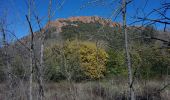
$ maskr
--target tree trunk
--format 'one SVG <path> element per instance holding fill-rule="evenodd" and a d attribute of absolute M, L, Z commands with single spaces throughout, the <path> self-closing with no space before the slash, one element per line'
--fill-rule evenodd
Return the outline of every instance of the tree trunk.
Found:
<path fill-rule="evenodd" d="M 33 68 L 34 60 L 34 56 L 33 49 L 34 51 L 34 46 L 33 42 L 34 36 L 31 24 L 29 19 L 31 18 L 28 18 L 27 14 L 26 16 L 27 22 L 28 22 L 31 34 L 31 39 L 30 52 L 30 72 L 29 85 L 29 98 L 30 96 L 29 100 L 32 100 L 33 96 L 32 98 L 32 94 L 33 80 Z"/>
<path fill-rule="evenodd" d="M 129 54 L 128 39 L 127 29 L 126 20 L 126 0 L 123 0 L 122 3 L 122 8 L 123 22 L 123 29 L 124 35 L 125 45 L 125 49 L 126 61 L 128 69 L 128 74 L 129 86 L 130 98 L 131 100 L 135 100 L 135 95 L 134 94 L 132 80 L 133 82 L 132 78 L 133 78 L 132 74 L 131 61 L 130 54 Z"/>
<path fill-rule="evenodd" d="M 43 60 L 44 56 L 44 38 L 41 45 L 40 58 L 40 67 L 42 68 L 39 68 L 40 73 L 39 71 L 40 74 L 39 79 L 40 83 L 39 81 L 39 88 L 40 100 L 43 100 L 44 96 L 43 82 L 43 77 L 42 77 L 44 73 L 43 71 L 44 67 L 44 58 Z"/>

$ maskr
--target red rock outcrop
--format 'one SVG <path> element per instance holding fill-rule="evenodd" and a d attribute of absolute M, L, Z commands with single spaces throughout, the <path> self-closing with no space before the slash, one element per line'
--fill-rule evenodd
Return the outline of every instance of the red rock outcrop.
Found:
<path fill-rule="evenodd" d="M 56 20 L 57 21 L 50 22 L 50 26 L 55 27 L 56 27 L 57 31 L 59 32 L 63 31 L 60 29 L 64 26 L 69 25 L 68 21 L 69 22 L 73 22 L 78 21 L 85 23 L 93 23 L 97 22 L 101 24 L 102 25 L 107 25 L 111 27 L 118 27 L 122 26 L 118 23 L 113 22 L 110 20 L 106 19 L 96 16 L 80 16 L 76 17 L 71 17 L 66 19 L 64 18 Z M 47 27 L 49 23 L 48 23 L 45 28 Z"/>

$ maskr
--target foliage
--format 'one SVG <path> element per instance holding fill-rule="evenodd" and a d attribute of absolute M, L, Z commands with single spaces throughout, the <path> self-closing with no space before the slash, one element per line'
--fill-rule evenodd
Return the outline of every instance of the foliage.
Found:
<path fill-rule="evenodd" d="M 25 73 L 26 75 L 25 69 L 23 65 L 23 61 L 21 57 L 22 56 L 16 55 L 15 54 L 14 58 L 13 58 L 11 63 L 12 69 L 11 69 L 13 74 L 17 77 L 19 78 L 23 78 L 24 76 Z"/>
<path fill-rule="evenodd" d="M 149 25 L 148 24 L 142 32 L 141 35 L 141 42 L 147 44 L 153 43 L 155 40 L 152 40 L 149 38 L 154 37 L 157 35 L 157 31 L 156 30 L 153 26 Z"/>
<path fill-rule="evenodd" d="M 107 55 L 107 54 L 104 49 L 99 48 L 98 49 L 94 43 L 87 42 L 84 42 L 80 43 L 80 51 L 79 49 L 80 56 L 81 66 L 83 69 L 85 73 L 85 75 L 86 75 L 91 78 L 93 79 L 97 79 L 105 76 L 104 75 L 104 74 L 106 70 L 105 63 L 106 65 Z"/>
<path fill-rule="evenodd" d="M 113 49 L 122 50 L 124 46 L 124 36 L 122 32 L 121 33 L 121 28 L 117 27 L 112 28 L 110 27 L 104 26 L 103 28 L 103 32 L 105 32 L 101 35 L 104 35 L 104 40 L 108 42 L 109 46 Z"/>
<path fill-rule="evenodd" d="M 119 76 L 117 75 L 121 76 L 119 75 L 126 76 L 127 74 L 127 68 L 125 62 L 125 55 L 124 51 L 120 51 L 111 49 L 107 51 L 109 52 L 108 53 L 109 57 L 107 63 L 107 73 L 110 75 L 114 75 Z M 138 67 L 141 62 L 141 60 L 140 55 L 136 52 L 131 52 L 130 55 L 131 55 L 131 59 L 132 69 L 134 70 Z"/>
<path fill-rule="evenodd" d="M 74 38 L 78 36 L 81 40 L 85 40 L 89 39 L 89 37 L 93 36 L 93 39 L 96 39 L 96 35 L 97 36 L 99 35 L 98 31 L 102 26 L 101 24 L 97 23 L 84 23 L 76 21 L 71 23 L 78 25 L 77 26 L 69 25 L 62 27 L 62 31 L 61 36 L 62 34 L 63 39 L 68 40 L 66 39 L 72 40 L 76 39 Z"/>
<path fill-rule="evenodd" d="M 107 66 L 107 73 L 110 75 L 117 75 L 115 76 L 120 75 L 126 75 L 127 74 L 127 70 L 125 66 L 125 61 L 124 52 L 120 51 L 117 51 L 116 53 L 116 51 L 111 49 L 111 50 L 108 51 L 109 59 L 108 57 Z"/>
<path fill-rule="evenodd" d="M 61 63 L 63 57 L 62 56 L 61 52 L 60 51 L 60 47 L 61 49 L 60 45 L 56 45 L 58 44 L 54 45 L 45 49 L 45 63 L 46 67 L 45 72 L 46 70 L 45 74 L 46 78 L 50 80 L 55 80 L 55 81 L 63 79 L 65 79 L 65 78 L 62 72 L 61 71 L 62 65 L 61 67 L 62 63 L 61 65 L 62 61 Z"/>
<path fill-rule="evenodd" d="M 104 49 L 98 48 L 98 50 L 95 44 L 96 43 L 88 42 L 68 41 L 63 45 L 56 44 L 51 47 L 50 47 L 45 50 L 46 58 L 46 63 L 48 71 L 47 74 L 50 79 L 54 80 L 58 80 L 61 76 L 68 79 L 72 79 L 79 80 L 85 78 L 97 79 L 103 77 L 106 70 L 105 63 L 107 58 L 107 54 Z"/>
<path fill-rule="evenodd" d="M 132 25 L 132 28 L 128 30 L 129 36 L 130 39 L 131 37 L 131 41 L 129 41 L 133 43 L 133 41 L 135 46 L 137 44 L 135 43 L 140 43 L 142 45 L 150 45 L 154 44 L 155 40 L 154 40 L 150 38 L 155 37 L 159 34 L 158 33 L 154 26 L 150 25 L 148 25 L 144 27 L 138 27 L 134 26 L 134 28 Z"/>
<path fill-rule="evenodd" d="M 102 40 L 108 42 L 108 44 L 114 48 L 119 49 L 123 47 L 123 34 L 121 32 L 119 27 L 112 27 L 104 26 L 97 22 L 93 23 L 84 23 L 76 21 L 77 22 L 72 22 L 72 23 L 77 25 L 78 26 L 69 25 L 62 27 L 62 31 L 61 36 L 62 34 L 63 39 L 68 40 L 66 39 L 73 40 L 76 38 L 79 38 L 81 40 L 91 40 L 93 41 L 98 40 Z"/>
<path fill-rule="evenodd" d="M 83 23 L 79 21 L 73 22 L 67 22 L 69 25 L 62 27 L 61 37 L 64 39 L 62 42 L 60 41 L 58 34 L 56 34 L 56 28 L 52 27 L 45 32 L 46 36 L 45 46 L 47 46 L 45 53 L 45 63 L 46 67 L 45 71 L 45 77 L 50 80 L 60 80 L 65 79 L 81 80 L 89 78 L 90 79 L 98 79 L 103 77 L 107 75 L 112 75 L 116 76 L 120 75 L 125 76 L 127 75 L 127 68 L 125 65 L 125 57 L 123 49 L 124 41 L 124 37 L 122 33 L 119 28 L 104 26 L 97 22 L 93 23 Z M 132 67 L 133 73 L 138 67 L 139 69 L 138 73 L 144 78 L 150 77 L 151 78 L 165 75 L 169 70 L 168 68 L 170 59 L 168 57 L 169 54 L 163 54 L 161 50 L 155 48 L 155 45 L 159 45 L 155 41 L 144 37 L 152 37 L 157 35 L 156 29 L 152 26 L 141 27 L 142 31 L 133 27 L 128 29 L 130 47 L 130 51 Z M 12 58 L 11 62 L 12 70 L 12 74 L 20 78 L 24 76 L 24 74 L 28 74 L 23 64 L 23 60 L 20 56 L 11 53 Z M 105 44 L 107 44 L 107 54 L 104 49 L 96 47 L 95 41 L 101 41 Z M 0 56 L 0 77 L 4 77 L 3 65 L 3 61 Z M 35 39 L 35 53 L 38 59 L 39 54 L 37 53 L 39 48 L 39 44 L 38 39 Z M 26 63 L 25 65 L 29 66 L 29 60 L 24 60 Z M 75 41 L 76 38 L 82 41 Z M 56 43 L 57 39 L 59 41 L 57 45 Z M 166 53 L 170 52 L 169 48 Z M 92 41 L 88 43 L 87 40 Z M 50 43 L 53 46 L 49 46 Z M 85 40 L 86 42 L 81 42 Z M 141 51 L 134 51 L 139 50 Z"/>
<path fill-rule="evenodd" d="M 49 27 L 51 28 L 47 28 L 49 29 L 45 31 L 45 39 L 51 39 L 56 38 L 56 32 L 55 34 L 56 28 L 54 27 Z"/>
<path fill-rule="evenodd" d="M 142 72 L 142 76 L 145 78 L 162 77 L 162 76 L 167 74 L 167 71 L 170 71 L 168 68 L 170 60 L 170 59 L 168 55 L 169 54 L 164 53 L 166 54 L 163 54 L 164 51 L 161 50 L 156 48 L 145 48 L 144 50 L 140 52 L 140 55 L 142 60 L 142 64 L 140 70 Z"/>

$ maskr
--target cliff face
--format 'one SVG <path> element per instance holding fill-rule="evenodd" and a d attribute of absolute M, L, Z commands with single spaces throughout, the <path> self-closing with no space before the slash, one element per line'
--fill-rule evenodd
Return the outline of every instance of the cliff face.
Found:
<path fill-rule="evenodd" d="M 64 26 L 69 25 L 68 21 L 69 22 L 74 22 L 78 21 L 84 23 L 94 23 L 98 22 L 100 24 L 105 26 L 106 25 L 112 27 L 120 27 L 121 25 L 117 23 L 113 22 L 110 20 L 105 19 L 97 16 L 81 16 L 77 17 L 71 17 L 66 19 L 64 18 L 56 20 L 57 21 L 50 22 L 50 25 L 52 27 L 56 27 L 57 31 L 59 32 L 63 31 L 60 29 Z M 48 23 L 46 27 L 49 25 L 49 23 Z M 71 24 L 74 25 L 76 24 Z"/>

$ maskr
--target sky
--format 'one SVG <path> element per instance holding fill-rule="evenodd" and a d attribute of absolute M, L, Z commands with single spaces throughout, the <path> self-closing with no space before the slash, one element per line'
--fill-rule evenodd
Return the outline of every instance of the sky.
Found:
<path fill-rule="evenodd" d="M 66 18 L 74 16 L 100 16 L 104 18 L 111 18 L 113 21 L 121 23 L 122 21 L 121 12 L 120 15 L 115 18 L 115 14 L 116 10 L 120 8 L 121 0 L 52 0 L 52 11 L 50 12 L 54 13 L 54 16 L 52 16 L 52 20 L 56 20 L 60 18 Z M 16 34 L 17 37 L 20 38 L 25 36 L 29 34 L 29 30 L 28 23 L 27 23 L 25 15 L 29 14 L 28 13 L 28 8 L 27 4 L 28 0 L 0 0 L 0 18 L 5 18 L 7 21 L 7 27 Z M 153 10 L 155 8 L 159 8 L 164 1 L 169 2 L 170 2 L 170 0 L 133 0 L 132 2 L 128 4 L 127 9 L 127 24 L 129 25 L 136 20 L 133 19 L 137 16 L 142 17 Z M 48 8 L 49 0 L 34 0 L 34 3 L 32 7 L 32 12 L 34 12 L 38 15 L 41 20 L 41 27 L 45 26 L 47 22 Z M 38 27 L 32 15 L 31 20 L 31 21 L 33 28 L 33 30 L 36 31 L 38 30 Z M 158 29 L 162 29 L 164 25 L 157 24 L 156 25 Z M 152 18 L 156 18 L 160 16 L 158 15 L 154 14 L 150 16 Z M 170 13 L 168 13 L 168 16 L 170 16 Z M 113 16 L 113 17 L 110 16 L 114 15 Z M 136 24 L 137 25 L 141 23 Z M 58 6 L 61 5 L 63 6 Z M 57 8 L 60 7 L 59 9 Z"/>

